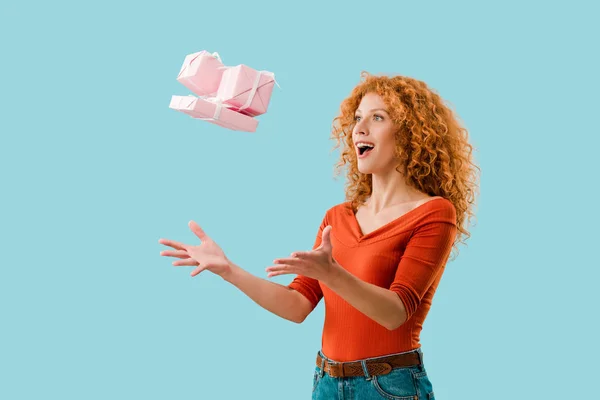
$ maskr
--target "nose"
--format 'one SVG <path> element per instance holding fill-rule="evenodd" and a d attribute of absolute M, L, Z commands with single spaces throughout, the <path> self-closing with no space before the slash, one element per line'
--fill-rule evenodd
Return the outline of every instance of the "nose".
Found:
<path fill-rule="evenodd" d="M 366 126 L 366 122 L 362 122 L 365 120 L 361 120 L 361 121 L 355 123 L 354 129 L 354 133 L 358 135 L 366 135 L 366 133 L 368 130 Z"/>

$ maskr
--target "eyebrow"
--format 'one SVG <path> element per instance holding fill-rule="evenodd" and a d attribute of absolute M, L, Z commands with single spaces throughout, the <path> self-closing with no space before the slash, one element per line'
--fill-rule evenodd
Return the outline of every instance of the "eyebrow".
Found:
<path fill-rule="evenodd" d="M 388 111 L 382 108 L 375 108 L 377 109 L 372 109 L 369 111 L 375 111 L 380 110 L 385 112 L 388 113 Z M 356 112 L 359 112 L 360 110 L 361 109 L 357 109 Z"/>

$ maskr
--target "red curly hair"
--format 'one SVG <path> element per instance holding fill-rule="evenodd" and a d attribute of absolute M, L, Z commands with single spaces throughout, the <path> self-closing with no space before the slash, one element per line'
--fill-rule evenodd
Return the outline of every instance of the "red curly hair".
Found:
<path fill-rule="evenodd" d="M 345 189 L 346 201 L 350 201 L 350 206 L 355 213 L 359 205 L 363 205 L 372 192 L 372 175 L 359 172 L 352 134 L 355 122 L 354 115 L 363 97 L 368 93 L 377 93 L 388 107 L 390 115 L 395 125 L 399 128 L 395 136 L 396 147 L 395 154 L 400 163 L 395 169 L 405 176 L 407 185 L 431 196 L 440 196 L 452 202 L 456 210 L 458 233 L 452 249 L 457 250 L 457 242 L 465 243 L 470 234 L 466 226 L 474 215 L 473 208 L 478 187 L 478 172 L 480 168 L 474 164 L 472 156 L 473 147 L 468 141 L 468 132 L 461 124 L 458 117 L 436 92 L 428 87 L 424 82 L 406 76 L 376 76 L 364 71 L 361 74 L 361 81 L 341 104 L 340 113 L 333 121 L 332 134 L 331 138 L 337 142 L 333 149 L 340 147 L 340 142 L 344 142 L 340 160 L 335 166 L 338 176 L 341 168 L 348 164 L 347 181 Z"/>

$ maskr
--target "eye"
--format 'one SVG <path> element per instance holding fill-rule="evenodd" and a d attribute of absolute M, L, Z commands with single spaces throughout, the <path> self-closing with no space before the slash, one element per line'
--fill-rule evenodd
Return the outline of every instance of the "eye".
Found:
<path fill-rule="evenodd" d="M 380 118 L 380 121 L 384 119 L 381 115 L 375 114 L 374 113 L 374 118 Z M 358 116 L 355 116 L 354 118 L 354 122 L 355 121 L 359 122 L 357 121 L 362 117 Z"/>

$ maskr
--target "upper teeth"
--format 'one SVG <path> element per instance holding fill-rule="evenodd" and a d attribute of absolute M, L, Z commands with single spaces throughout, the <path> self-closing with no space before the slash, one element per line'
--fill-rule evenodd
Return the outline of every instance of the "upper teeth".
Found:
<path fill-rule="evenodd" d="M 361 142 L 357 144 L 357 147 L 361 148 L 365 147 L 369 147 L 373 148 L 374 146 L 375 145 Z"/>

